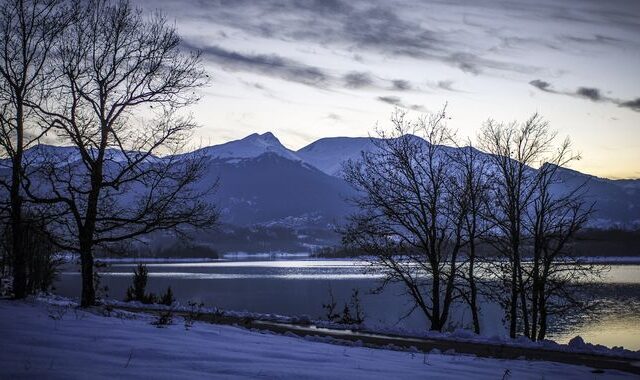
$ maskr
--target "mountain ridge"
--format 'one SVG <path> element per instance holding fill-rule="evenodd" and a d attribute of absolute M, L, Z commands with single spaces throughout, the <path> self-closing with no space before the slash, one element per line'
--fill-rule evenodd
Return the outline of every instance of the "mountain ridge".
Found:
<path fill-rule="evenodd" d="M 272 132 L 255 133 L 241 139 L 207 147 L 178 155 L 202 154 L 207 161 L 206 171 L 197 186 L 208 186 L 220 179 L 218 193 L 207 200 L 223 205 L 223 222 L 243 225 L 260 224 L 296 226 L 309 225 L 328 227 L 342 221 L 351 209 L 345 199 L 355 194 L 353 189 L 341 178 L 340 171 L 343 161 L 358 158 L 362 151 L 373 151 L 376 139 L 368 137 L 331 137 L 319 139 L 296 151 L 286 148 Z M 602 228 L 640 226 L 640 180 L 616 180 L 598 177 L 567 168 L 561 168 L 559 174 L 564 186 L 576 186 L 587 182 L 587 199 L 597 202 L 596 213 L 591 223 L 592 227 Z M 29 149 L 59 153 L 59 162 L 67 162 L 79 159 L 77 151 L 70 147 L 42 145 Z M 162 160 L 162 156 L 153 158 Z"/>

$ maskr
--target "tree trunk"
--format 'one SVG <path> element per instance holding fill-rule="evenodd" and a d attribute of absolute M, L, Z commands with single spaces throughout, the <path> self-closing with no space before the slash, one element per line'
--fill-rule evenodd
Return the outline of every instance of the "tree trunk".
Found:
<path fill-rule="evenodd" d="M 541 340 L 545 339 L 546 335 L 547 325 L 547 320 L 548 314 L 546 304 L 546 295 L 543 287 L 540 291 L 539 300 L 539 326 L 540 326 L 538 335 L 537 340 Z"/>
<path fill-rule="evenodd" d="M 10 203 L 12 243 L 11 247 L 13 270 L 13 288 L 14 298 L 19 299 L 26 297 L 26 257 L 25 259 L 22 219 L 22 200 L 20 192 L 22 169 L 23 141 L 23 116 L 22 99 L 17 98 L 16 121 L 16 150 L 12 162 L 12 179 L 10 191 Z"/>
<path fill-rule="evenodd" d="M 475 281 L 475 275 L 474 271 L 475 263 L 475 243 L 471 241 L 470 248 L 470 253 L 469 270 L 468 277 L 469 275 L 470 298 L 470 306 L 472 315 L 474 330 L 475 334 L 480 334 L 480 330 L 479 315 L 477 303 L 477 285 Z"/>
<path fill-rule="evenodd" d="M 532 278 L 532 308 L 531 315 L 532 319 L 531 324 L 531 340 L 537 340 L 539 320 L 539 306 L 540 288 L 540 284 L 539 255 L 539 247 L 537 243 L 534 251 L 536 252 L 534 256 L 534 264 Z"/>
<path fill-rule="evenodd" d="M 443 327 L 442 324 L 443 324 L 440 317 L 440 280 L 439 271 L 433 271 L 432 288 L 432 311 L 431 326 L 431 330 L 437 331 L 441 331 Z"/>
<path fill-rule="evenodd" d="M 89 194 L 84 224 L 79 232 L 79 239 L 81 260 L 82 272 L 82 292 L 81 307 L 87 307 L 95 304 L 94 264 L 93 251 L 93 242 L 96 223 L 98 202 L 100 191 L 100 183 L 102 180 L 102 162 L 103 152 L 102 150 L 97 161 L 99 164 L 94 168 L 91 177 L 92 190 Z"/>
<path fill-rule="evenodd" d="M 518 268 L 518 281 L 520 301 L 522 313 L 524 335 L 529 338 L 531 338 L 530 329 L 529 317 L 528 306 L 526 296 L 526 294 L 522 272 L 522 267 L 521 262 Z"/>
<path fill-rule="evenodd" d="M 512 266 L 511 281 L 510 310 L 510 315 L 509 313 L 510 321 L 510 338 L 516 338 L 517 334 L 517 317 L 518 295 L 517 270 L 517 266 L 519 265 L 519 261 L 516 257 L 515 251 Z"/>
<path fill-rule="evenodd" d="M 95 304 L 94 270 L 94 263 L 91 244 L 89 239 L 83 238 L 80 244 L 81 248 L 80 250 L 81 264 L 82 284 L 81 303 L 81 307 L 88 307 Z"/>

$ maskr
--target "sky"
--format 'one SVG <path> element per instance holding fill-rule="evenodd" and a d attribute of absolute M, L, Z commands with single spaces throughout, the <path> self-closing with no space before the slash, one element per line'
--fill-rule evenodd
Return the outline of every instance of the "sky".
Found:
<path fill-rule="evenodd" d="M 462 137 L 474 138 L 486 119 L 508 122 L 525 119 L 538 111 L 561 136 L 570 136 L 582 159 L 570 166 L 580 171 L 608 178 L 640 178 L 640 1 L 600 0 L 431 1 L 411 0 L 368 1 L 358 0 L 277 0 L 271 1 L 229 0 L 205 1 L 135 0 L 136 5 L 149 12 L 159 10 L 174 22 L 186 49 L 200 50 L 211 81 L 202 91 L 201 101 L 190 109 L 200 126 L 194 143 L 204 146 L 241 138 L 252 133 L 273 132 L 286 147 L 296 150 L 322 137 L 370 135 L 377 126 L 385 128 L 395 107 L 403 107 L 416 116 L 439 110 L 446 103 L 450 126 Z"/>

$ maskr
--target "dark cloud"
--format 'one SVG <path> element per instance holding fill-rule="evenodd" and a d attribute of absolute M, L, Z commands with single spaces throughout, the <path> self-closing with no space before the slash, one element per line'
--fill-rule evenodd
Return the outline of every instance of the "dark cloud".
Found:
<path fill-rule="evenodd" d="M 405 104 L 402 100 L 402 99 L 396 96 L 381 96 L 377 97 L 378 102 L 379 101 L 399 107 L 419 111 L 423 111 L 424 107 L 420 105 L 413 105 Z"/>
<path fill-rule="evenodd" d="M 594 88 L 585 87 L 581 87 L 576 90 L 576 95 L 587 98 L 588 99 L 594 101 L 599 101 L 603 100 L 603 97 L 598 89 Z"/>
<path fill-rule="evenodd" d="M 563 36 L 562 38 L 566 40 L 582 44 L 595 45 L 613 45 L 622 44 L 627 41 L 617 38 L 601 35 L 596 34 L 591 37 L 569 36 Z"/>
<path fill-rule="evenodd" d="M 344 85 L 348 88 L 352 88 L 357 89 L 372 86 L 374 82 L 370 74 L 362 72 L 350 72 L 343 76 Z"/>
<path fill-rule="evenodd" d="M 453 88 L 453 81 L 451 80 L 441 80 L 436 83 L 436 86 L 441 89 L 443 89 L 449 91 L 457 91 L 457 90 Z"/>
<path fill-rule="evenodd" d="M 400 91 L 406 91 L 411 89 L 412 88 L 411 84 L 407 81 L 406 80 L 394 79 L 396 80 L 392 80 L 392 89 Z"/>
<path fill-rule="evenodd" d="M 356 56 L 365 51 L 380 53 L 386 56 L 402 56 L 441 62 L 455 66 L 468 73 L 476 75 L 488 72 L 501 72 L 510 71 L 531 73 L 537 71 L 536 67 L 486 57 L 486 50 L 473 40 L 455 37 L 459 34 L 465 34 L 465 30 L 438 27 L 432 22 L 416 15 L 426 10 L 422 3 L 409 1 L 404 4 L 338 0 L 324 1 L 277 0 L 266 2 L 242 0 L 222 2 L 198 2 L 197 6 L 172 6 L 174 11 L 185 15 L 186 20 L 200 19 L 213 25 L 231 28 L 262 38 L 310 43 L 326 47 L 336 45 L 349 50 Z"/>
<path fill-rule="evenodd" d="M 540 69 L 529 65 L 484 58 L 476 54 L 468 53 L 461 53 L 457 52 L 449 55 L 445 60 L 451 63 L 464 72 L 476 75 L 482 74 L 488 70 L 497 71 L 503 71 L 530 74 L 540 71 Z"/>
<path fill-rule="evenodd" d="M 399 97 L 393 96 L 380 96 L 376 99 L 382 102 L 398 106 L 402 105 L 401 104 L 401 100 Z"/>
<path fill-rule="evenodd" d="M 138 0 L 151 10 L 159 8 L 176 18 L 179 24 L 210 25 L 217 35 L 246 40 L 258 39 L 261 51 L 270 52 L 269 40 L 279 42 L 271 47 L 276 54 L 253 54 L 236 48 L 232 51 L 217 47 L 204 49 L 206 57 L 228 69 L 251 71 L 317 87 L 369 88 L 404 91 L 415 87 L 402 80 L 384 80 L 374 74 L 351 72 L 343 75 L 321 67 L 314 61 L 300 62 L 277 50 L 281 42 L 303 45 L 306 53 L 318 48 L 341 52 L 353 61 L 363 61 L 362 57 L 381 55 L 385 58 L 409 57 L 422 61 L 433 61 L 446 64 L 472 75 L 496 75 L 507 78 L 510 74 L 551 75 L 545 68 L 522 59 L 522 51 L 531 49 L 582 50 L 589 45 L 625 47 L 640 45 L 633 37 L 640 31 L 640 1 L 626 1 L 612 2 L 572 0 L 563 1 L 543 0 L 536 2 L 487 0 L 480 5 L 465 1 L 423 3 L 417 0 L 401 0 L 386 2 L 370 2 L 363 0 L 274 0 L 270 1 L 232 0 L 174 2 L 169 0 Z M 532 80 L 531 85 L 543 91 L 581 97 L 596 101 L 608 101 L 601 93 L 573 91 L 567 92 L 554 90 L 548 82 Z M 563 27 L 542 31 L 534 30 L 529 26 L 542 22 L 546 25 Z M 518 20 L 516 25 L 502 22 L 507 19 Z M 452 90 L 451 86 L 437 86 L 446 90 Z M 453 21 L 462 16 L 463 23 Z"/>
<path fill-rule="evenodd" d="M 628 101 L 620 102 L 619 105 L 621 107 L 628 108 L 634 111 L 639 112 L 640 112 L 640 98 L 636 98 L 636 99 Z"/>
<path fill-rule="evenodd" d="M 550 83 L 539 79 L 529 81 L 529 84 L 543 91 L 550 93 L 570 96 L 584 98 L 596 102 L 603 102 L 615 104 L 621 107 L 628 108 L 634 111 L 640 112 L 640 98 L 636 98 L 635 100 L 626 101 L 606 96 L 603 95 L 600 89 L 592 87 L 580 87 L 574 91 L 563 91 L 554 89 Z"/>
<path fill-rule="evenodd" d="M 537 79 L 529 82 L 529 84 L 543 91 L 552 92 L 554 92 L 550 90 L 551 85 L 550 83 L 542 80 Z"/>
<path fill-rule="evenodd" d="M 196 46 L 191 44 L 185 43 L 189 48 L 193 48 L 202 52 L 203 56 L 207 59 L 217 63 L 230 70 L 237 71 L 245 71 L 256 72 L 282 78 L 289 81 L 322 87 L 328 82 L 329 76 L 320 68 L 304 64 L 291 59 L 272 54 L 257 54 L 243 53 L 232 51 L 216 46 Z"/>

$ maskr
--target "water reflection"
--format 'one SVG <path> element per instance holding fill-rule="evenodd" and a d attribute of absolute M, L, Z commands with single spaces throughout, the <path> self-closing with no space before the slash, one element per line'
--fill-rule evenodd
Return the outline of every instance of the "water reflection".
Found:
<path fill-rule="evenodd" d="M 293 260 L 289 261 L 226 261 L 190 263 L 151 263 L 147 264 L 150 274 L 148 291 L 162 293 L 170 285 L 177 299 L 182 302 L 191 300 L 227 309 L 293 315 L 305 314 L 315 318 L 323 317 L 322 303 L 327 302 L 330 288 L 339 304 L 349 299 L 352 289 L 359 289 L 369 325 L 395 326 L 409 330 L 422 331 L 427 327 L 427 322 L 423 316 L 416 312 L 401 320 L 410 308 L 409 300 L 404 296 L 400 286 L 392 286 L 380 295 L 370 295 L 369 291 L 377 286 L 379 277 L 363 273 L 365 262 L 350 260 Z M 611 346 L 620 345 L 633 349 L 640 349 L 640 265 L 612 265 L 599 285 L 584 284 L 592 289 L 593 297 L 601 301 L 600 307 L 589 314 L 576 314 L 556 323 L 549 333 L 549 338 L 564 342 L 579 334 L 587 341 Z M 102 276 L 102 284 L 108 286 L 108 296 L 122 299 L 131 281 L 134 263 L 113 263 Z M 485 335 L 504 335 L 506 331 L 502 321 L 503 313 L 497 305 L 483 301 L 481 326 Z M 77 268 L 67 268 L 56 285 L 58 293 L 68 296 L 78 297 L 80 280 Z M 460 321 L 459 327 L 470 327 L 470 315 L 465 307 L 457 306 L 453 320 Z"/>

